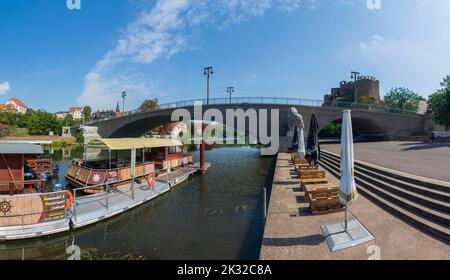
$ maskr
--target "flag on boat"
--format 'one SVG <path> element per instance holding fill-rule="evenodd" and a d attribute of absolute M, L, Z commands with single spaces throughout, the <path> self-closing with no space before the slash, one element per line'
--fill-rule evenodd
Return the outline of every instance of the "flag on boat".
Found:
<path fill-rule="evenodd" d="M 343 118 L 341 140 L 341 168 L 340 172 L 341 177 L 340 184 L 340 190 L 339 194 L 340 200 L 343 205 L 349 205 L 356 200 L 358 196 L 354 175 L 354 160 L 353 141 L 353 137 L 351 117 L 351 111 L 347 110 L 343 112 Z"/>
<path fill-rule="evenodd" d="M 317 165 L 317 164 L 320 159 L 320 148 L 318 136 L 319 130 L 319 126 L 317 122 L 315 114 L 312 114 L 311 118 L 310 125 L 307 142 L 305 159 L 311 164 L 309 165 Z"/>

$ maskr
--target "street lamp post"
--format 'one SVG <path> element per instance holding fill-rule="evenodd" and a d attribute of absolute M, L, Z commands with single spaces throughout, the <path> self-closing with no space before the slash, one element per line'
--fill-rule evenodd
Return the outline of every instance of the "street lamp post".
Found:
<path fill-rule="evenodd" d="M 357 87 L 356 83 L 357 85 L 357 80 L 359 77 L 360 73 L 358 72 L 352 71 L 351 74 L 351 79 L 354 79 L 354 103 L 357 103 L 357 96 L 356 91 Z"/>
<path fill-rule="evenodd" d="M 229 95 L 229 101 L 231 105 L 232 102 L 232 95 L 234 92 L 234 87 L 229 87 L 227 88 L 227 92 Z"/>
<path fill-rule="evenodd" d="M 121 113 L 125 113 L 125 99 L 127 96 L 127 95 L 126 91 L 123 91 L 121 97 L 122 95 L 123 103 L 123 112 Z"/>
<path fill-rule="evenodd" d="M 213 73 L 214 75 L 213 68 L 214 67 L 205 67 L 204 70 L 204 75 L 207 76 L 207 105 L 209 105 L 210 97 L 210 77 Z"/>

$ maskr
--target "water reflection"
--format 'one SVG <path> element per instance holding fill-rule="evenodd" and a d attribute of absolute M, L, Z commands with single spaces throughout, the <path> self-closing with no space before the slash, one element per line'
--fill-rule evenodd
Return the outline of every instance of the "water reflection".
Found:
<path fill-rule="evenodd" d="M 261 188 L 271 182 L 274 158 L 260 158 L 258 149 L 242 147 L 212 149 L 206 153 L 206 160 L 212 163 L 212 167 L 205 176 L 196 176 L 164 195 L 137 208 L 103 222 L 75 231 L 72 238 L 71 232 L 39 239 L 0 243 L 0 259 L 21 259 L 23 249 L 27 259 L 32 258 L 66 259 L 64 246 L 73 242 L 83 250 L 82 257 L 93 256 L 97 258 L 156 259 L 258 259 L 263 231 L 263 217 Z M 64 176 L 72 158 L 82 158 L 82 148 L 69 151 L 55 150 L 53 156 L 55 161 L 60 167 L 59 175 L 52 180 L 52 185 L 56 182 L 64 183 Z M 194 157 L 198 161 L 198 153 L 194 153 Z"/>

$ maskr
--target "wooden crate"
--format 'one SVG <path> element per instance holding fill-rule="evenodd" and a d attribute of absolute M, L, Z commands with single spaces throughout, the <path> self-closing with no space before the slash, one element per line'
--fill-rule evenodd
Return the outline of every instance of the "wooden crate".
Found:
<path fill-rule="evenodd" d="M 295 166 L 296 165 L 308 165 L 309 167 L 309 162 L 307 160 L 299 158 L 295 158 L 293 161 Z"/>
<path fill-rule="evenodd" d="M 300 180 L 309 179 L 313 179 L 317 178 L 318 179 L 322 179 L 326 178 L 326 175 L 324 170 L 300 170 L 297 174 L 300 179 Z"/>
<path fill-rule="evenodd" d="M 305 186 L 307 199 L 310 204 L 310 208 L 313 215 L 326 214 L 330 213 L 339 212 L 344 209 L 339 199 L 339 188 L 331 184 L 325 184 L 321 185 L 311 185 Z"/>
<path fill-rule="evenodd" d="M 307 201 L 309 199 L 307 194 L 311 194 L 316 197 L 329 197 L 338 196 L 339 194 L 339 188 L 337 187 L 333 184 L 311 184 L 309 185 L 305 185 L 304 190 L 305 188 L 306 196 Z"/>
<path fill-rule="evenodd" d="M 315 199 L 310 195 L 309 194 L 310 208 L 310 209 L 313 215 L 320 215 L 338 212 L 340 212 L 344 210 L 344 208 L 340 202 L 339 197 L 335 197 L 324 199 Z"/>
<path fill-rule="evenodd" d="M 317 170 L 319 169 L 319 165 L 313 166 L 312 167 L 308 165 L 295 165 L 295 169 L 297 173 L 298 172 L 301 170 Z"/>
<path fill-rule="evenodd" d="M 327 184 L 329 183 L 327 179 L 325 178 L 311 178 L 309 179 L 302 179 L 301 182 L 302 187 L 304 190 L 306 186 L 313 184 Z"/>

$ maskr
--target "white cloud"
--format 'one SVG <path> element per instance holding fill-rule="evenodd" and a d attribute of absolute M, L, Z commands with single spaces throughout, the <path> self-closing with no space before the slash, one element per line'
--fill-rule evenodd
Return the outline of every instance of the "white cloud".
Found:
<path fill-rule="evenodd" d="M 0 95 L 1 95 L 5 94 L 9 92 L 11 88 L 10 89 L 10 85 L 8 81 L 4 81 L 6 82 L 0 83 Z"/>
<path fill-rule="evenodd" d="M 274 7 L 283 12 L 291 12 L 299 8 L 303 1 L 306 7 L 314 9 L 316 0 L 218 0 L 214 1 L 202 0 L 158 0 L 153 6 L 141 12 L 135 21 L 129 24 L 120 35 L 114 47 L 109 51 L 105 55 L 86 76 L 84 89 L 77 101 L 80 105 L 90 104 L 94 109 L 100 106 L 115 106 L 120 91 L 126 90 L 133 94 L 135 101 L 149 96 L 149 89 L 152 85 L 148 82 L 152 77 L 134 74 L 128 69 L 135 64 L 150 64 L 159 59 L 170 59 L 173 55 L 191 49 L 191 36 L 206 27 L 225 28 L 230 25 L 238 23 L 254 17 L 260 17 Z"/>
<path fill-rule="evenodd" d="M 366 51 L 376 49 L 382 48 L 383 47 L 385 42 L 384 38 L 378 35 L 372 35 L 370 41 L 368 42 L 361 42 L 360 44 L 360 48 L 362 51 Z"/>

